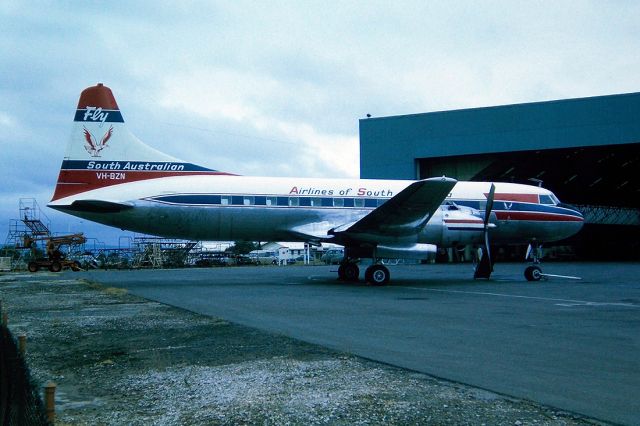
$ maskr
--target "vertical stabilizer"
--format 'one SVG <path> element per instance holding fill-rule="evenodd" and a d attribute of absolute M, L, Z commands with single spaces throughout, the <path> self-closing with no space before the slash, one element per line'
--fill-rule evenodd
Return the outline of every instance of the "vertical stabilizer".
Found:
<path fill-rule="evenodd" d="M 111 90 L 99 82 L 97 85 L 84 90 L 81 94 L 75 114 L 72 132 L 61 168 L 52 201 L 72 195 L 107 186 L 148 179 L 189 174 L 228 174 L 185 162 L 151 148 L 136 137 L 126 128 L 123 117 Z"/>

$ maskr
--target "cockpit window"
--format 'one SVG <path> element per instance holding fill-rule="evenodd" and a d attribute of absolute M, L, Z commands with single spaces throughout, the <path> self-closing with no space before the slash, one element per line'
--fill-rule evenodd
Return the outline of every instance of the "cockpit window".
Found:
<path fill-rule="evenodd" d="M 554 205 L 558 204 L 557 199 L 553 194 L 549 195 L 541 195 L 543 194 L 539 195 L 540 200 L 540 204 L 547 205 Z"/>
<path fill-rule="evenodd" d="M 451 211 L 460 210 L 460 209 L 454 202 L 448 201 L 442 205 L 442 209 L 446 211 Z"/>

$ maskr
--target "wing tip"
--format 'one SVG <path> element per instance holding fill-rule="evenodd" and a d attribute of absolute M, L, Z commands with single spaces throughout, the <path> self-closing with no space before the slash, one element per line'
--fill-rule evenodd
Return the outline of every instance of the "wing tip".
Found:
<path fill-rule="evenodd" d="M 444 175 L 440 177 L 433 177 L 422 179 L 422 181 L 435 182 L 440 182 L 457 183 L 458 181 L 457 179 L 451 178 Z"/>

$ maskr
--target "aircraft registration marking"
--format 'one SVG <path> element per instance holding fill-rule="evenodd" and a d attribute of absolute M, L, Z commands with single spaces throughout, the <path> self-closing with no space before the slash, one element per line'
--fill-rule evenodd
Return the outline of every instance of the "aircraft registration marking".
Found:
<path fill-rule="evenodd" d="M 126 180 L 126 173 L 122 172 L 98 172 L 100 173 L 96 173 L 96 178 L 102 180 Z"/>

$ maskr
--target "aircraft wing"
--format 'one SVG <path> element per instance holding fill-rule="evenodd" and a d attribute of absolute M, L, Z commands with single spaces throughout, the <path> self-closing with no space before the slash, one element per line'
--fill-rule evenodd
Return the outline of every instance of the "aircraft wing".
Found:
<path fill-rule="evenodd" d="M 297 240 L 301 239 L 310 242 L 319 243 L 329 241 L 335 237 L 328 234 L 331 229 L 335 227 L 333 222 L 325 221 L 321 221 L 319 222 L 313 222 L 291 228 L 285 231 Z"/>
<path fill-rule="evenodd" d="M 382 205 L 355 223 L 334 229 L 333 234 L 343 233 L 351 235 L 364 233 L 391 236 L 402 236 L 414 234 L 420 231 L 439 207 L 458 181 L 454 179 L 444 177 L 440 178 L 430 178 L 414 182 Z"/>

